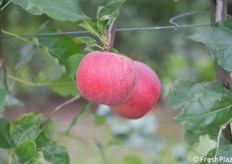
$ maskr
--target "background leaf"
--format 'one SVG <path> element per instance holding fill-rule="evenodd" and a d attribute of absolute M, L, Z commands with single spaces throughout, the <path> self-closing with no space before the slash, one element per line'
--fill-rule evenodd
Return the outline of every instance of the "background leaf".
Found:
<path fill-rule="evenodd" d="M 28 113 L 20 116 L 10 124 L 10 133 L 11 137 L 16 144 L 25 140 L 35 140 L 38 136 L 40 132 L 40 128 L 41 124 L 44 120 L 44 116 L 41 114 L 36 115 L 33 113 Z"/>
<path fill-rule="evenodd" d="M 21 48 L 21 50 L 19 52 L 19 60 L 16 65 L 15 68 L 16 69 L 20 68 L 21 66 L 25 64 L 32 59 L 32 57 L 35 53 L 37 49 L 36 45 L 32 43 L 29 43 L 27 44 Z"/>
<path fill-rule="evenodd" d="M 170 92 L 168 98 L 169 104 L 173 107 L 181 108 L 181 112 L 175 119 L 185 126 L 185 128 L 189 130 L 200 129 L 209 129 L 222 124 L 228 121 L 232 116 L 232 94 L 230 91 L 223 87 L 221 83 L 216 81 L 199 83 L 198 84 L 194 84 L 188 81 L 180 81 L 175 84 L 174 88 Z"/>
<path fill-rule="evenodd" d="M 68 62 L 67 59 L 74 55 L 75 55 L 75 60 L 79 55 L 79 59 L 76 61 L 76 65 L 78 65 L 81 58 L 82 58 L 83 54 L 79 47 L 76 44 L 74 39 L 69 36 L 65 35 L 61 36 L 57 36 L 45 37 L 38 37 L 39 41 L 39 45 L 44 48 L 47 49 L 52 56 L 58 59 L 60 65 L 64 65 L 64 66 L 66 70 L 67 74 L 71 75 L 72 74 L 73 76 L 73 72 L 77 70 L 72 66 L 69 66 L 70 62 L 70 58 Z M 47 28 L 39 31 L 38 33 L 50 33 L 57 32 L 58 30 L 54 28 Z M 71 70 L 74 69 L 76 70 Z"/>
<path fill-rule="evenodd" d="M 44 13 L 53 19 L 55 19 L 61 21 L 68 21 L 75 22 L 86 19 L 87 17 L 83 12 L 81 9 L 80 2 L 80 0 L 38 0 L 40 1 L 34 0 L 13 0 L 12 2 L 15 4 L 20 5 L 23 9 L 27 11 L 31 14 L 36 15 L 40 15 Z"/>
<path fill-rule="evenodd" d="M 226 70 L 228 71 L 232 71 L 232 64 L 231 66 L 232 60 L 232 46 L 231 48 L 232 40 L 232 22 L 231 24 L 232 19 L 227 19 L 220 22 L 215 26 L 205 31 L 198 33 L 195 34 L 189 37 L 190 38 L 195 41 L 197 41 L 203 43 L 207 48 L 209 52 L 209 55 L 222 67 Z"/>
<path fill-rule="evenodd" d="M 36 150 L 36 144 L 32 141 L 28 140 L 24 140 L 26 141 L 20 142 L 20 143 L 16 145 L 15 150 L 15 152 L 17 156 L 21 163 L 26 164 L 39 164 L 41 160 L 41 156 L 40 155 Z"/>
<path fill-rule="evenodd" d="M 52 81 L 55 80 L 59 79 L 66 71 L 65 67 L 59 63 L 59 60 L 48 52 L 44 52 L 46 53 L 43 57 L 43 59 L 41 56 L 41 61 L 42 61 L 40 65 L 40 71 L 45 75 L 47 79 Z"/>
<path fill-rule="evenodd" d="M 76 72 L 79 64 L 83 56 L 84 55 L 77 54 L 75 54 L 73 55 L 68 58 L 67 58 L 66 62 L 67 64 L 66 69 L 68 70 L 69 74 L 69 76 L 74 77 L 76 77 Z"/>
<path fill-rule="evenodd" d="M 59 79 L 50 81 L 42 72 L 40 73 L 39 73 L 36 79 L 36 82 L 47 83 L 51 90 L 57 93 L 62 96 L 74 96 L 78 95 L 78 91 L 75 80 L 74 78 L 71 78 L 65 74 L 62 75 Z"/>
<path fill-rule="evenodd" d="M 143 161 L 136 155 L 128 155 L 126 156 L 125 156 L 123 160 L 125 164 L 143 164 Z"/>
<path fill-rule="evenodd" d="M 9 133 L 9 129 L 10 125 L 8 121 L 2 118 L 0 118 L 0 147 L 3 148 L 11 148 L 13 146 L 13 142 Z"/>

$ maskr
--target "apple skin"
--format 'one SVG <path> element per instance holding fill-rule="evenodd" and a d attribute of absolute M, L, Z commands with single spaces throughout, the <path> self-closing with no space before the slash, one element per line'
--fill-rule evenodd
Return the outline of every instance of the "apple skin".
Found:
<path fill-rule="evenodd" d="M 135 87 L 135 90 L 131 97 L 125 102 L 119 105 L 115 106 L 111 106 L 112 111 L 125 118 L 132 119 L 136 119 L 141 117 L 151 110 L 151 109 L 155 104 L 157 102 L 160 95 L 161 90 L 161 86 L 160 81 L 157 75 L 150 67 L 143 63 L 136 61 L 134 61 L 136 67 L 137 73 L 137 83 Z"/>
<path fill-rule="evenodd" d="M 134 63 L 130 58 L 110 52 L 92 51 L 86 55 L 81 61 L 78 67 L 76 74 L 76 80 L 77 86 L 81 95 L 87 99 L 93 102 L 101 104 L 113 105 L 117 105 L 124 102 L 130 98 L 134 90 L 137 80 L 137 76 L 136 69 Z"/>

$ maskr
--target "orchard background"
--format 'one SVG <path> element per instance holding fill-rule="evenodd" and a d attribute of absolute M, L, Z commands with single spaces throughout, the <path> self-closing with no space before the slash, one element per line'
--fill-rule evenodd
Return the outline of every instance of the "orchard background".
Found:
<path fill-rule="evenodd" d="M 230 47 L 232 40 L 230 19 L 217 23 L 215 27 L 213 23 L 227 17 L 226 4 L 230 15 L 232 4 L 230 0 L 168 0 L 164 1 L 112 0 L 107 1 L 103 0 L 37 0 L 1 0 L 1 16 L 0 97 L 1 118 L 0 123 L 0 164 L 27 163 L 34 164 L 39 163 L 70 164 L 139 164 L 194 163 L 193 156 L 206 157 L 222 157 L 232 158 L 230 119 L 232 117 L 230 84 L 231 80 L 230 73 L 224 71 L 232 71 L 232 57 Z M 90 45 L 94 42 L 90 39 L 91 33 L 66 33 L 68 32 L 84 30 L 79 24 L 88 17 L 96 22 L 96 14 L 99 6 L 106 6 L 102 16 L 116 12 L 120 8 L 119 16 L 117 20 L 117 29 L 130 29 L 122 31 L 116 31 L 113 48 L 135 60 L 142 61 L 154 69 L 160 78 L 162 86 L 162 92 L 159 101 L 147 115 L 137 120 L 128 120 L 120 117 L 111 112 L 107 106 L 90 103 L 79 96 L 75 81 L 75 71 L 80 61 L 90 47 L 79 43 Z M 197 11 L 210 11 L 206 14 L 187 15 L 175 21 L 179 23 L 173 28 L 148 30 L 144 27 L 158 27 L 174 26 L 167 21 L 179 14 Z M 208 26 L 203 26 L 179 28 L 183 25 L 193 25 L 196 24 L 208 24 Z M 214 80 L 216 76 L 222 83 Z M 107 4 L 114 4 L 111 9 Z M 49 32 L 48 36 L 40 36 Z M 58 34 L 65 31 L 65 35 Z M 19 34 L 33 34 L 23 36 Z M 213 27 L 209 26 L 211 22 Z"/>

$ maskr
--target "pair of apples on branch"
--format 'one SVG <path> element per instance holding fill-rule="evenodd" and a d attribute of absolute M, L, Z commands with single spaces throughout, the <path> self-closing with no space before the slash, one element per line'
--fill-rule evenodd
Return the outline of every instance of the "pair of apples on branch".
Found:
<path fill-rule="evenodd" d="M 128 57 L 112 52 L 92 51 L 86 55 L 81 61 L 78 67 L 76 74 L 76 83 L 81 95 L 87 99 L 91 101 L 96 103 L 109 105 L 112 111 L 125 118 L 132 119 L 140 118 L 150 111 L 151 109 L 156 103 L 160 95 L 161 86 L 160 81 L 156 73 L 147 65 L 143 63 L 138 61 L 134 61 Z"/>

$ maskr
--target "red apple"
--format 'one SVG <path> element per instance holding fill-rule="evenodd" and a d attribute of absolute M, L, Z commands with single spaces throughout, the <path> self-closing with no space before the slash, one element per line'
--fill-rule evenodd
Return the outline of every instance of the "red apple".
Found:
<path fill-rule="evenodd" d="M 137 83 L 135 87 L 135 90 L 131 97 L 125 102 L 119 105 L 113 106 L 111 106 L 112 111 L 116 112 L 116 113 L 125 118 L 134 119 L 139 118 L 143 116 L 149 111 L 150 111 L 153 106 L 157 101 L 160 95 L 161 85 L 160 86 L 160 81 L 156 73 L 148 66 L 143 63 L 136 61 L 134 61 L 136 67 L 137 73 Z"/>
<path fill-rule="evenodd" d="M 87 99 L 96 103 L 111 105 L 116 105 L 124 102 L 129 99 L 133 92 L 135 88 L 135 84 L 137 80 L 137 75 L 134 63 L 130 58 L 110 52 L 93 51 L 89 53 L 83 58 L 78 67 L 76 74 L 76 80 L 77 86 L 81 95 Z"/>

